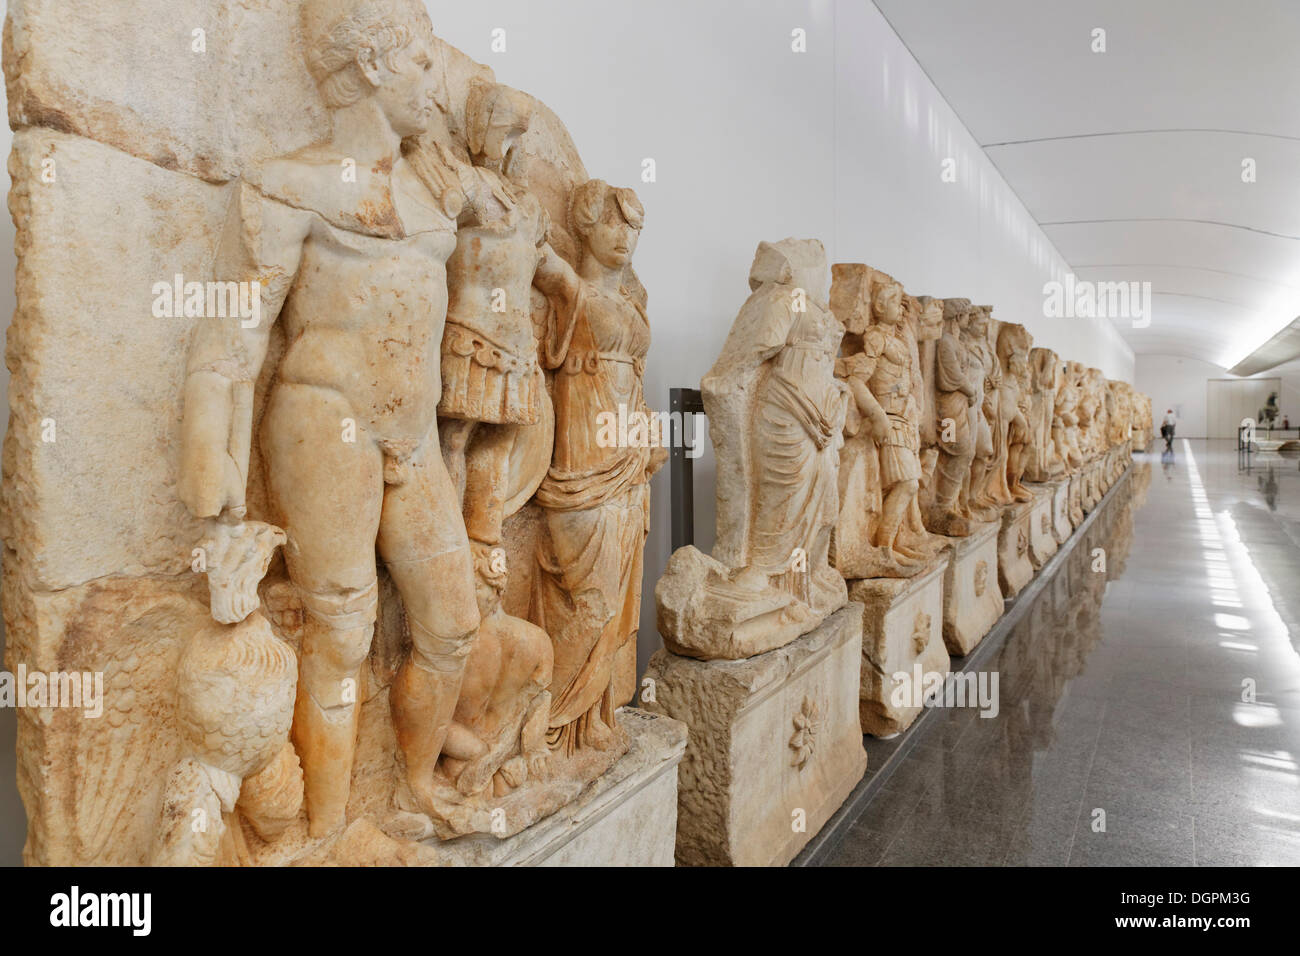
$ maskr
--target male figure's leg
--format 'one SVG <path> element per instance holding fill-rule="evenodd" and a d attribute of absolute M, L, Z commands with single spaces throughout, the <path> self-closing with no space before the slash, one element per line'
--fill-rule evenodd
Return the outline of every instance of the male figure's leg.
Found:
<path fill-rule="evenodd" d="M 412 638 L 412 650 L 393 681 L 391 695 L 394 727 L 407 764 L 408 780 L 417 799 L 428 809 L 434 772 L 459 698 L 466 662 L 479 621 L 472 558 L 457 496 L 435 441 L 417 452 L 404 483 L 386 489 L 377 547 L 402 597 Z"/>
<path fill-rule="evenodd" d="M 286 567 L 306 609 L 292 737 L 302 761 L 310 831 L 314 837 L 327 834 L 344 823 L 355 751 L 361 668 L 368 654 L 378 605 L 374 545 L 382 496 L 382 458 L 375 444 L 362 433 L 355 442 L 343 442 L 339 422 L 352 415 L 349 405 L 333 391 L 297 385 L 280 385 L 272 397 L 263 425 L 262 440 L 275 518 L 287 532 Z"/>

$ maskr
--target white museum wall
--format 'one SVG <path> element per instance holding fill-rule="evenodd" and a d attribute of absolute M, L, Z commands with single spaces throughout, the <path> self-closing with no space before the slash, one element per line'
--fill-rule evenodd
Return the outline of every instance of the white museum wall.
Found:
<path fill-rule="evenodd" d="M 1223 367 L 1188 357 L 1142 354 L 1137 356 L 1134 383 L 1139 390 L 1151 396 L 1157 429 L 1167 409 L 1173 408 L 1177 419 L 1176 434 L 1180 437 L 1207 438 L 1207 382 L 1212 379 L 1234 379 Z M 1300 422 L 1300 363 L 1291 363 L 1287 366 L 1262 372 L 1251 378 L 1281 378 L 1279 409 L 1290 417 L 1293 424 Z"/>

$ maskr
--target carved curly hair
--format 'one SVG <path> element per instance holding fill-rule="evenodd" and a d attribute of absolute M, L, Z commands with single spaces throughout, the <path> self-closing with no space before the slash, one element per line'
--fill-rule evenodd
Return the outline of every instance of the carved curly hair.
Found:
<path fill-rule="evenodd" d="M 638 231 L 644 226 L 645 209 L 632 189 L 611 187 L 604 180 L 592 179 L 575 187 L 571 193 L 568 211 L 568 226 L 573 235 L 585 239 L 604 214 L 606 203 L 612 199 L 616 203 L 627 222 Z"/>
<path fill-rule="evenodd" d="M 307 64 L 325 103 L 331 109 L 346 107 L 360 100 L 368 89 L 364 77 L 357 66 L 357 59 L 362 50 L 368 49 L 389 68 L 396 68 L 395 56 L 421 34 L 430 34 L 427 18 L 418 16 L 408 0 L 362 0 L 318 35 L 307 37 Z M 329 0 L 317 0 L 321 7 L 328 9 Z M 312 22 L 306 15 L 309 11 L 304 7 L 305 23 Z"/>

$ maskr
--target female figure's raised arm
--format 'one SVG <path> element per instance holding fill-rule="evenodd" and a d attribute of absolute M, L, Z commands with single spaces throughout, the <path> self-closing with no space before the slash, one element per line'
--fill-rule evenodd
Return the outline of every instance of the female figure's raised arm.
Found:
<path fill-rule="evenodd" d="M 534 284 L 550 301 L 553 307 L 552 316 L 548 321 L 543 343 L 544 363 L 547 368 L 557 368 L 565 361 L 575 326 L 582 286 L 582 281 L 573 268 L 557 254 L 550 244 L 546 243 L 541 250 L 543 254 L 534 276 Z"/>

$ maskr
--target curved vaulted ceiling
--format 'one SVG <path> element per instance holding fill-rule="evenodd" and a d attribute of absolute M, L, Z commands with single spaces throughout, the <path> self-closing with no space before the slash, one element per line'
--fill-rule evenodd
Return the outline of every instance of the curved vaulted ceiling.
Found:
<path fill-rule="evenodd" d="M 882 12 L 1081 280 L 1149 282 L 1153 298 L 1150 326 L 1115 320 L 1135 353 L 1171 354 L 1232 366 L 1300 313 L 1300 0 L 875 0 Z M 1254 160 L 1255 182 L 1243 182 L 1243 160 Z M 1105 30 L 1105 52 L 1093 52 L 1095 29 Z"/>

